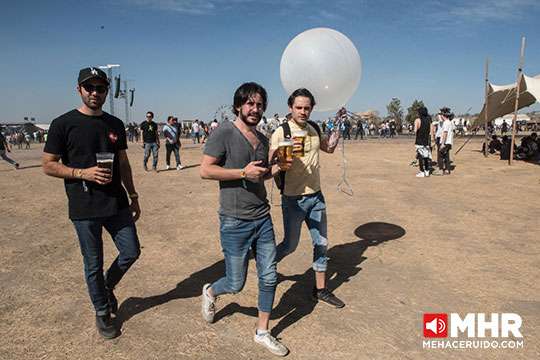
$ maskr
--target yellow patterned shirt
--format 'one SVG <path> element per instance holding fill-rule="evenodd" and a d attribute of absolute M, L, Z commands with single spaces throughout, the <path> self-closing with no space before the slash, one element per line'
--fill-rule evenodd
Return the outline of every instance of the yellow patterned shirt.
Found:
<path fill-rule="evenodd" d="M 288 122 L 292 133 L 298 130 L 308 130 L 308 135 L 306 138 L 304 147 L 305 151 L 304 156 L 299 158 L 293 156 L 293 162 L 291 166 L 286 172 L 284 189 L 283 194 L 290 196 L 305 195 L 312 194 L 320 191 L 319 155 L 320 141 L 317 131 L 310 124 L 306 124 L 306 128 L 302 128 L 293 121 Z M 278 148 L 278 142 L 284 140 L 284 133 L 283 128 L 281 125 L 272 135 L 270 148 L 272 152 Z M 325 135 L 321 133 L 322 139 L 325 139 Z"/>

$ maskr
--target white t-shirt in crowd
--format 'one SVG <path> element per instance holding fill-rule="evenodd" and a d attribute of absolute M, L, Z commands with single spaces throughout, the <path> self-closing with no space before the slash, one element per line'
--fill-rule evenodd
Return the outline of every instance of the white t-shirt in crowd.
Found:
<path fill-rule="evenodd" d="M 437 127 L 436 132 L 436 138 L 442 138 L 443 132 L 442 126 L 443 122 L 443 121 L 440 116 L 441 115 L 437 115 L 437 121 L 432 124 Z"/>
<path fill-rule="evenodd" d="M 197 123 L 193 123 L 192 128 L 193 133 L 199 133 L 199 124 Z"/>
<path fill-rule="evenodd" d="M 442 128 L 442 133 L 447 132 L 446 141 L 445 139 L 445 144 L 453 145 L 453 126 L 451 121 L 449 120 L 445 120 L 441 128 Z M 442 140 L 442 136 L 441 134 L 441 138 Z"/>

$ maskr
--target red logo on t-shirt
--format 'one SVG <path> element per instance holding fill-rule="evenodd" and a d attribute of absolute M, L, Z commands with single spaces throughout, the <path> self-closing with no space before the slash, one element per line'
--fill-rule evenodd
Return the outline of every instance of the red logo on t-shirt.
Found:
<path fill-rule="evenodd" d="M 111 131 L 109 134 L 109 136 L 110 140 L 114 143 L 118 140 L 118 136 L 117 135 L 112 133 Z"/>
<path fill-rule="evenodd" d="M 448 323 L 447 314 L 424 314 L 424 337 L 447 337 L 447 325 Z"/>

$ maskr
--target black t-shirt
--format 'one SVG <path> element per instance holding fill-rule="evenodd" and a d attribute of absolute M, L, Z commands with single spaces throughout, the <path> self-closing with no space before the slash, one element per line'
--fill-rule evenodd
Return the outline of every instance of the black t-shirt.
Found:
<path fill-rule="evenodd" d="M 500 159 L 503 160 L 509 160 L 510 156 L 510 149 L 511 145 L 509 141 L 505 142 L 501 145 L 500 155 Z"/>
<path fill-rule="evenodd" d="M 73 110 L 55 119 L 51 123 L 46 144 L 43 152 L 61 155 L 63 164 L 69 167 L 78 168 L 88 168 L 96 165 L 96 152 L 110 152 L 115 154 L 113 166 L 113 176 L 111 184 L 102 185 L 89 181 L 84 181 L 77 179 L 64 179 L 65 188 L 68 199 L 69 218 L 75 220 L 103 217 L 115 215 L 121 209 L 129 206 L 128 200 L 122 184 L 118 156 L 119 151 L 127 149 L 127 144 L 124 126 L 121 120 L 106 113 L 96 117 L 84 115 L 77 110 Z"/>
<path fill-rule="evenodd" d="M 140 130 L 142 131 L 143 141 L 144 143 L 148 143 L 157 142 L 157 131 L 158 127 L 156 123 L 152 121 L 148 122 L 149 121 L 144 121 L 140 126 Z"/>
<path fill-rule="evenodd" d="M 501 142 L 497 139 L 493 139 L 489 144 L 489 148 L 495 150 L 501 150 L 501 146 L 502 146 Z"/>

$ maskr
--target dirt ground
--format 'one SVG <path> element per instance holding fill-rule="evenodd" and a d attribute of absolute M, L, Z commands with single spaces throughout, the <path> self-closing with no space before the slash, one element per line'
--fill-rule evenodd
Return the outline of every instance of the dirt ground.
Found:
<path fill-rule="evenodd" d="M 412 137 L 345 142 L 345 152 L 348 168 L 346 179 L 355 193 L 352 197 L 336 189 L 345 171 L 341 152 L 321 156 L 323 192 L 327 201 L 329 232 L 329 288 L 347 303 L 342 310 L 310 302 L 309 294 L 313 281 L 310 238 L 305 226 L 298 250 L 278 264 L 279 280 L 272 319 L 273 333 L 290 348 L 289 359 L 531 359 L 540 356 L 540 242 L 539 209 L 540 166 L 516 161 L 512 167 L 494 155 L 486 159 L 479 153 L 482 138 L 474 138 L 456 157 L 455 152 L 466 139 L 457 139 L 451 154 L 455 168 L 451 176 L 415 178 L 418 169 L 409 165 L 415 156 Z M 62 180 L 43 175 L 40 163 L 42 145 L 33 145 L 33 150 L 15 150 L 9 155 L 22 164 L 18 172 L 7 162 L 0 162 L 0 232 L 0 359 L 269 359 L 275 357 L 251 340 L 256 323 L 257 278 L 253 261 L 250 266 L 247 283 L 242 293 L 219 298 L 215 324 L 205 324 L 200 313 L 200 293 L 203 283 L 215 281 L 225 273 L 219 241 L 218 182 L 200 180 L 199 167 L 203 147 L 185 139 L 181 155 L 185 170 L 177 171 L 143 172 L 142 149 L 132 144 L 128 151 L 143 214 L 136 224 L 143 249 L 141 256 L 115 290 L 121 307 L 115 321 L 123 333 L 115 340 L 102 340 L 95 329 L 93 309 L 84 282 L 83 265 L 74 229 L 67 216 L 67 203 Z M 462 318 L 468 313 L 516 313 L 522 317 L 521 338 L 479 338 L 468 338 L 462 333 L 457 340 L 523 340 L 523 349 L 423 349 L 423 337 L 423 313 L 458 313 Z M 272 214 L 278 242 L 283 234 L 279 195 L 273 189 Z M 106 265 L 113 260 L 117 252 L 108 235 L 104 236 Z M 165 169 L 164 150 L 160 152 L 159 169 Z M 269 197 L 272 185 L 267 181 Z"/>

